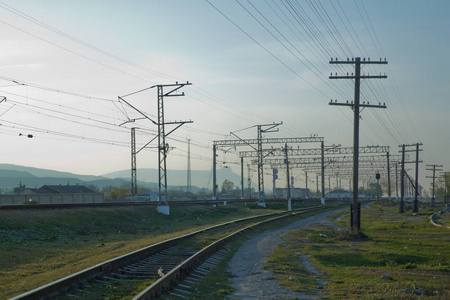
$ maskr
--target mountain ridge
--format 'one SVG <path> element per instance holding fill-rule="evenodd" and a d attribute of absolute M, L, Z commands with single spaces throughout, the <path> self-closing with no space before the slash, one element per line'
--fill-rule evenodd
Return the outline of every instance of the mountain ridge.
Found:
<path fill-rule="evenodd" d="M 100 189 L 106 186 L 129 186 L 131 178 L 131 170 L 121 170 L 100 175 L 82 175 L 68 172 L 64 172 L 47 169 L 43 169 L 10 164 L 0 164 L 0 189 L 5 190 L 11 190 L 21 184 L 31 188 L 38 188 L 43 185 L 64 185 L 68 184 L 73 185 L 77 184 L 84 185 L 95 185 Z M 212 170 L 191 170 L 191 176 L 192 192 L 202 188 L 212 189 Z M 150 188 L 154 191 L 158 186 L 158 169 L 145 168 L 137 170 L 137 185 Z M 187 170 L 167 170 L 168 184 L 169 188 L 181 188 L 186 186 L 187 182 Z M 217 170 L 217 184 L 219 188 L 225 179 L 232 181 L 236 187 L 240 187 L 240 176 L 234 173 L 231 169 L 225 167 Z"/>

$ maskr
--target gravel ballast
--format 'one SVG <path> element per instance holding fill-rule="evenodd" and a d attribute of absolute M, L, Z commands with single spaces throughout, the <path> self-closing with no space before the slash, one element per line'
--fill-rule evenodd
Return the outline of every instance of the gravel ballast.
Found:
<path fill-rule="evenodd" d="M 335 226 L 329 221 L 325 220 L 326 217 L 337 211 L 331 211 L 318 214 L 295 222 L 285 227 L 266 231 L 256 235 L 245 241 L 235 254 L 229 263 L 229 270 L 232 275 L 232 286 L 237 290 L 229 297 L 232 299 L 317 299 L 321 294 L 301 293 L 295 292 L 277 283 L 274 279 L 271 272 L 263 269 L 263 265 L 277 245 L 281 242 L 284 235 L 291 231 L 314 224 L 321 223 L 327 226 Z"/>

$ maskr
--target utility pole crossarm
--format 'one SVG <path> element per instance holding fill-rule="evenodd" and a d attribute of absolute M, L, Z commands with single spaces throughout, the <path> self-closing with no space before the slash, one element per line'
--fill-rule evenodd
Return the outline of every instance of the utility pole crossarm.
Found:
<path fill-rule="evenodd" d="M 283 122 L 279 122 L 279 123 L 266 124 L 262 125 L 257 125 L 261 127 L 261 132 L 263 133 L 274 132 L 278 132 L 279 130 L 279 128 L 276 128 L 276 130 L 272 130 L 276 127 L 283 124 Z M 264 129 L 263 130 L 262 126 L 268 126 L 268 128 Z"/>
<path fill-rule="evenodd" d="M 341 61 L 339 61 L 336 57 L 336 60 L 331 59 L 329 62 L 331 64 L 353 64 L 357 63 L 357 60 L 352 59 L 350 62 L 349 58 L 346 62 L 345 60 Z M 388 64 L 388 63 L 385 58 L 384 62 L 380 57 L 380 61 L 372 61 L 363 59 L 362 62 L 360 59 L 359 63 L 362 64 Z"/>
<path fill-rule="evenodd" d="M 356 105 L 352 103 L 354 102 L 348 103 L 342 103 L 332 102 L 332 100 L 330 100 L 329 105 L 342 106 L 348 106 L 352 107 L 357 106 L 362 107 L 379 108 L 387 108 L 387 107 L 384 103 L 383 106 L 380 102 L 378 105 L 362 104 Z"/>
<path fill-rule="evenodd" d="M 385 79 L 388 77 L 385 75 L 360 75 L 359 78 L 362 79 Z M 337 75 L 331 75 L 330 74 L 329 79 L 355 79 L 356 77 L 357 76 L 345 75 L 341 75 L 343 76 Z"/>
<path fill-rule="evenodd" d="M 159 86 L 168 87 L 176 87 L 170 91 L 163 94 L 162 96 L 165 97 L 170 97 L 185 96 L 184 92 L 180 93 L 182 94 L 177 94 L 173 95 L 172 93 L 187 85 L 191 85 L 193 84 L 188 82 L 190 81 L 185 82 L 187 83 L 183 83 L 179 84 L 178 82 L 175 84 L 171 84 L 161 85 Z"/>
<path fill-rule="evenodd" d="M 177 126 L 173 129 L 167 133 L 166 132 L 166 137 L 177 129 L 183 125 L 187 123 L 193 123 L 193 121 L 189 120 L 191 121 L 187 121 L 171 122 L 165 123 L 166 125 L 169 124 L 178 124 L 178 126 Z"/>

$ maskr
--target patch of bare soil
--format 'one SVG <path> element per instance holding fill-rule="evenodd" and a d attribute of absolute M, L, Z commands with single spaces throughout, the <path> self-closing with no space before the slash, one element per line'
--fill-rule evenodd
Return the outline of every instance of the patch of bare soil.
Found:
<path fill-rule="evenodd" d="M 233 299 L 315 299 L 323 296 L 323 291 L 315 293 L 299 293 L 282 286 L 274 280 L 271 272 L 263 269 L 262 266 L 275 248 L 282 240 L 284 235 L 293 230 L 319 223 L 335 229 L 340 228 L 324 218 L 337 211 L 332 211 L 315 215 L 308 218 L 297 221 L 285 227 L 266 231 L 256 235 L 243 243 L 229 263 L 229 270 L 233 276 L 232 284 L 236 291 L 229 297 Z M 320 273 L 307 258 L 306 255 L 300 255 L 300 259 L 304 262 L 305 267 Z M 323 281 L 318 282 L 319 287 L 327 283 Z"/>

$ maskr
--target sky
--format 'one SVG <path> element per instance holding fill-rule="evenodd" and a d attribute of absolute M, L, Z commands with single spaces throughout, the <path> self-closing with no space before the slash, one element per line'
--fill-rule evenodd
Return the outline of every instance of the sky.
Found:
<path fill-rule="evenodd" d="M 264 137 L 284 138 L 317 136 L 324 137 L 325 144 L 351 147 L 353 142 L 353 112 L 350 108 L 329 105 L 330 98 L 339 102 L 353 101 L 354 85 L 352 79 L 330 80 L 330 73 L 342 75 L 353 72 L 353 65 L 331 65 L 330 59 L 346 60 L 355 57 L 388 60 L 388 65 L 366 65 L 361 72 L 371 75 L 387 74 L 387 79 L 366 79 L 361 83 L 361 101 L 386 104 L 387 109 L 367 108 L 361 112 L 360 146 L 372 145 L 389 146 L 391 155 L 398 155 L 399 145 L 421 143 L 420 184 L 428 188 L 431 174 L 426 165 L 442 165 L 447 172 L 450 165 L 450 117 L 449 61 L 446 57 L 450 44 L 450 2 L 445 0 L 421 1 L 305 0 L 169 1 L 66 1 L 46 0 L 38 1 L 0 1 L 0 37 L 2 44 L 0 55 L 0 96 L 7 98 L 0 103 L 1 162 L 82 174 L 99 175 L 131 167 L 131 128 L 136 127 L 137 168 L 158 168 L 157 140 L 147 145 L 157 134 L 157 127 L 148 119 L 157 120 L 157 88 L 152 88 L 123 98 L 138 110 L 132 108 L 118 98 L 156 85 L 191 82 L 180 90 L 185 96 L 164 98 L 165 122 L 188 121 L 168 136 L 167 169 L 187 169 L 188 139 L 190 144 L 191 169 L 212 170 L 212 142 L 221 140 L 257 138 L 257 125 L 283 122 L 278 132 L 265 133 Z M 218 167 L 227 166 L 240 173 L 238 152 L 251 149 L 243 148 L 218 151 Z M 319 143 L 304 143 L 291 146 L 303 148 L 319 148 Z M 304 182 L 302 169 L 293 174 Z M 410 174 L 414 175 L 414 165 L 408 164 Z M 167 124 L 166 133 L 175 127 Z M 313 185 L 316 176 L 310 176 Z"/>

